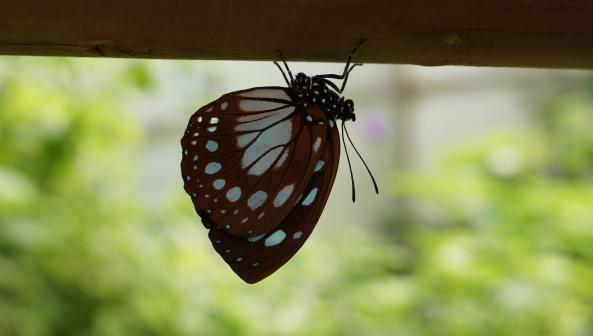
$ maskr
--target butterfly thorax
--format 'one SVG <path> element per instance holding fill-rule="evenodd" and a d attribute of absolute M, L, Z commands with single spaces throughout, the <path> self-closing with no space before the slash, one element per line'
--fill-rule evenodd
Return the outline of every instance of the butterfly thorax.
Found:
<path fill-rule="evenodd" d="M 354 109 L 352 100 L 346 99 L 327 84 L 327 79 L 315 76 L 310 77 L 300 72 L 296 77 L 290 88 L 292 91 L 293 99 L 299 107 L 306 108 L 312 105 L 316 105 L 331 118 L 346 121 L 350 120 L 355 121 Z"/>

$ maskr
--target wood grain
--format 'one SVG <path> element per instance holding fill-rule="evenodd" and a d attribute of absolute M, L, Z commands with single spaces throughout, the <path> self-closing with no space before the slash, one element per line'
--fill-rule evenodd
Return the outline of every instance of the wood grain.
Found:
<path fill-rule="evenodd" d="M 271 60 L 275 58 L 275 50 L 281 49 L 289 60 L 324 61 L 343 61 L 348 51 L 361 37 L 368 40 L 357 56 L 358 62 L 403 63 L 427 65 L 458 65 L 569 68 L 593 68 L 593 1 L 583 0 L 431 0 L 408 1 L 400 0 L 339 0 L 308 1 L 302 0 L 260 0 L 156 1 L 108 0 L 100 1 L 59 0 L 42 2 L 26 0 L 0 0 L 0 54 L 195 59 Z"/>

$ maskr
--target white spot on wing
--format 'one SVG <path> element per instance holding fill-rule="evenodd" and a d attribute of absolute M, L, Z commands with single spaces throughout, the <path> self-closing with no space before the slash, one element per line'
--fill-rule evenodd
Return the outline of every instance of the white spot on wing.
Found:
<path fill-rule="evenodd" d="M 212 117 L 210 120 L 210 124 L 215 125 L 213 124 L 218 124 L 220 120 L 219 119 L 218 117 Z"/>
<path fill-rule="evenodd" d="M 239 187 L 234 187 L 230 189 L 229 189 L 226 194 L 226 198 L 231 202 L 235 202 L 240 199 L 241 193 L 241 188 Z"/>
<path fill-rule="evenodd" d="M 265 239 L 264 244 L 267 247 L 271 247 L 279 244 L 285 239 L 286 235 L 286 233 L 281 229 L 276 231 Z"/>
<path fill-rule="evenodd" d="M 283 205 L 290 196 L 294 189 L 295 184 L 291 184 L 282 188 L 277 194 L 273 201 L 273 205 L 276 207 L 279 207 Z"/>
<path fill-rule="evenodd" d="M 212 133 L 213 132 L 218 128 L 215 126 L 210 126 L 212 127 L 208 127 L 207 130 Z"/>
<path fill-rule="evenodd" d="M 302 236 L 302 232 L 300 231 L 298 231 L 293 234 L 293 239 L 298 239 Z"/>
<path fill-rule="evenodd" d="M 313 150 L 316 151 L 318 150 L 321 144 L 321 138 L 319 137 L 317 137 L 314 144 L 313 145 Z"/>
<path fill-rule="evenodd" d="M 224 101 L 226 102 L 222 102 L 220 106 L 220 109 L 224 111 L 228 106 L 228 102 Z"/>
<path fill-rule="evenodd" d="M 279 89 L 254 89 L 256 90 L 252 90 L 245 92 L 244 92 L 239 95 L 243 97 L 260 98 L 266 98 L 281 99 L 285 100 L 290 101 L 290 97 L 286 94 L 285 90 Z"/>
<path fill-rule="evenodd" d="M 264 191 L 258 191 L 256 192 L 250 196 L 247 202 L 248 206 L 253 210 L 257 209 L 259 207 L 267 200 L 268 194 Z"/>

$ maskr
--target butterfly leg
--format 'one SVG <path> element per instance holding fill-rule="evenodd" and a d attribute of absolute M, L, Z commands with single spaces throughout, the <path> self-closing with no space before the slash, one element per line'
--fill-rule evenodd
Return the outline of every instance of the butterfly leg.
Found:
<path fill-rule="evenodd" d="M 330 82 L 326 79 L 332 79 L 343 80 L 342 84 L 339 90 L 336 85 L 329 85 L 333 88 L 340 93 L 344 91 L 347 80 L 350 73 L 356 66 L 362 66 L 362 63 L 356 63 L 352 65 L 351 64 L 353 56 L 357 50 L 359 46 L 363 44 L 366 41 L 363 39 L 357 44 L 349 54 L 342 75 L 336 74 L 329 74 L 319 75 L 315 77 L 324 79 L 325 82 L 329 84 Z"/>
<path fill-rule="evenodd" d="M 356 63 L 356 64 L 351 65 L 349 69 L 343 74 L 341 75 L 333 74 L 329 74 L 316 76 L 316 77 L 321 78 L 322 78 L 324 82 L 330 86 L 335 90 L 340 93 L 344 91 L 350 72 L 357 66 L 361 66 L 364 64 L 360 63 Z M 342 84 L 340 88 L 334 83 L 328 80 L 329 79 L 334 79 L 343 80 Z"/>
<path fill-rule="evenodd" d="M 349 68 L 344 79 L 342 83 L 342 85 L 339 91 L 341 93 L 344 91 L 349 75 L 352 70 L 357 66 L 361 66 L 364 64 L 360 63 L 355 63 Z"/>

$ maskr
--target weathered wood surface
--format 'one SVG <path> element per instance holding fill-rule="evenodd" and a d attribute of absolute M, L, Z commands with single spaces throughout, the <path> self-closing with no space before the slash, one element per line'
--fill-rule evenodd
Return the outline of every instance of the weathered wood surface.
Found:
<path fill-rule="evenodd" d="M 52 1 L 0 0 L 0 54 L 199 59 L 269 60 L 275 58 L 275 50 L 281 49 L 289 60 L 324 61 L 342 61 L 349 50 L 361 37 L 368 40 L 357 56 L 358 62 L 403 63 L 429 65 L 459 65 L 576 68 L 593 68 L 593 0 L 421 0 L 415 1 L 393 0 L 326 0 L 320 1 L 290 0 L 240 0 L 166 1 L 108 0 L 98 1 L 58 0 Z"/>

